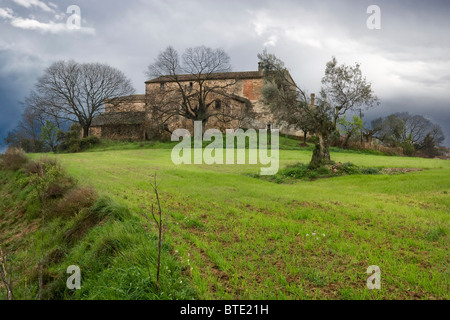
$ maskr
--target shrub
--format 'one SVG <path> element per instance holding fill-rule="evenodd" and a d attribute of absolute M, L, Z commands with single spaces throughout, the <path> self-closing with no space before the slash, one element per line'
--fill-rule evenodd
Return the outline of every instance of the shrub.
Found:
<path fill-rule="evenodd" d="M 24 168 L 29 161 L 29 158 L 28 158 L 23 150 L 13 147 L 9 147 L 6 151 L 1 160 L 0 165 L 4 168 L 8 170 L 16 171 L 22 168 Z"/>
<path fill-rule="evenodd" d="M 91 136 L 84 138 L 80 139 L 79 144 L 81 150 L 85 150 L 93 146 L 97 145 L 101 143 L 101 140 L 96 136 Z"/>
<path fill-rule="evenodd" d="M 86 150 L 93 146 L 97 145 L 101 143 L 101 141 L 98 137 L 94 136 L 84 138 L 80 139 L 76 138 L 72 138 L 69 140 L 64 142 L 58 147 L 58 151 L 62 152 L 75 153 L 81 152 Z"/>
<path fill-rule="evenodd" d="M 49 169 L 48 168 L 60 166 L 58 162 L 55 158 L 43 157 L 38 161 L 30 161 L 28 162 L 26 167 L 25 168 L 26 172 L 30 173 L 31 174 L 37 174 L 41 172 L 46 172 L 44 171 Z M 61 167 L 60 170 L 62 170 Z"/>
<path fill-rule="evenodd" d="M 288 166 L 280 172 L 281 175 L 286 177 L 297 178 L 301 178 L 306 176 L 308 172 L 308 165 L 299 163 L 296 164 Z"/>
<path fill-rule="evenodd" d="M 413 144 L 409 142 L 405 142 L 401 144 L 401 146 L 403 149 L 404 154 L 407 156 L 413 156 L 414 152 L 415 152 L 415 148 Z"/>
<path fill-rule="evenodd" d="M 84 137 L 86 138 L 80 138 L 81 132 L 81 127 L 78 125 L 72 125 L 69 131 L 61 135 L 59 139 L 63 142 L 58 146 L 57 150 L 61 152 L 75 153 L 84 151 L 95 145 L 101 144 L 101 140 L 95 136 Z"/>
<path fill-rule="evenodd" d="M 381 169 L 370 167 L 366 167 L 368 168 L 361 168 L 360 171 L 362 174 L 370 175 L 371 174 L 379 174 L 380 170 Z"/>
<path fill-rule="evenodd" d="M 30 161 L 26 167 L 27 172 L 33 176 L 39 176 L 43 179 L 51 172 L 53 178 L 47 184 L 44 191 L 43 189 L 42 191 L 45 199 L 54 199 L 62 197 L 65 193 L 76 185 L 76 180 L 73 178 L 67 175 L 56 159 L 52 158 L 48 158 L 44 157 L 37 161 Z"/>
<path fill-rule="evenodd" d="M 98 195 L 96 191 L 91 187 L 77 187 L 67 192 L 60 201 L 56 203 L 50 214 L 51 217 L 70 217 L 75 215 L 81 211 L 81 210 L 90 208 L 98 199 Z"/>
<path fill-rule="evenodd" d="M 360 171 L 359 167 L 352 163 L 348 162 L 343 164 L 342 165 L 342 170 L 346 173 L 351 175 L 352 174 L 359 174 L 360 172 Z"/>
<path fill-rule="evenodd" d="M 324 166 L 321 167 L 317 169 L 316 168 L 316 173 L 319 175 L 329 175 L 331 173 L 329 168 Z"/>
<path fill-rule="evenodd" d="M 306 176 L 310 179 L 312 179 L 310 180 L 316 179 L 320 176 L 318 172 L 316 171 L 308 171 L 307 175 Z"/>

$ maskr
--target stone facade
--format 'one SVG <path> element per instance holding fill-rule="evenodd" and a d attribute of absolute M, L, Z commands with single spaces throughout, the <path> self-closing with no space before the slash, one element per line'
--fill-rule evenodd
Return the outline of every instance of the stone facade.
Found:
<path fill-rule="evenodd" d="M 223 108 L 224 113 L 232 115 L 237 119 L 230 121 L 223 121 L 215 117 L 209 118 L 205 125 L 205 129 L 214 128 L 224 131 L 226 129 L 251 128 L 256 129 L 279 128 L 281 133 L 298 136 L 304 135 L 302 131 L 293 130 L 277 125 L 275 117 L 270 111 L 269 107 L 262 102 L 263 73 L 260 67 L 258 71 L 217 73 L 209 75 L 204 84 L 210 88 L 219 87 L 219 91 L 210 93 L 206 102 L 210 108 Z M 186 92 L 197 89 L 198 81 L 193 75 L 178 75 L 176 81 L 167 77 L 160 77 L 146 82 L 146 91 L 144 95 L 136 95 L 110 100 L 105 103 L 105 113 L 94 119 L 91 129 L 90 134 L 109 139 L 128 139 L 139 140 L 149 138 L 148 127 L 153 123 L 158 123 L 160 117 L 157 115 L 155 106 L 170 103 L 171 94 L 177 86 L 184 86 Z M 183 128 L 192 131 L 193 127 L 193 121 L 180 116 L 173 116 L 165 125 L 168 131 L 172 131 L 178 128 Z M 251 111 L 250 116 L 244 119 L 240 117 L 249 107 Z"/>

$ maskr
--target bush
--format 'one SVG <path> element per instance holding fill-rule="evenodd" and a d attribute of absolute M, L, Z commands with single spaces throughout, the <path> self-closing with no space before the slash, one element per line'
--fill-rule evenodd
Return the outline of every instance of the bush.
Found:
<path fill-rule="evenodd" d="M 2 157 L 0 161 L 0 166 L 8 170 L 16 171 L 20 169 L 25 167 L 29 161 L 29 158 L 28 158 L 23 150 L 13 147 L 9 147 L 5 153 Z"/>
<path fill-rule="evenodd" d="M 295 178 L 302 178 L 306 176 L 308 172 L 308 165 L 299 163 L 296 164 L 288 166 L 280 172 L 281 175 L 286 177 Z"/>
<path fill-rule="evenodd" d="M 32 161 L 32 160 L 28 162 L 25 168 L 26 172 L 30 173 L 31 174 L 37 174 L 41 172 L 45 172 L 49 168 L 58 166 L 61 171 L 63 169 L 59 167 L 59 163 L 58 162 L 55 158 L 43 157 L 37 161 Z"/>
<path fill-rule="evenodd" d="M 45 192 L 45 198 L 48 199 L 56 199 L 60 198 L 69 190 L 75 185 L 75 182 L 73 178 L 66 176 L 61 176 L 54 182 L 49 185 Z"/>
<path fill-rule="evenodd" d="M 58 146 L 58 151 L 62 152 L 75 153 L 81 152 L 86 150 L 93 146 L 97 145 L 101 143 L 101 141 L 98 137 L 94 136 L 89 136 L 91 137 L 81 138 L 83 139 L 76 138 L 72 138 L 67 141 L 64 142 Z"/>
<path fill-rule="evenodd" d="M 39 196 L 43 199 L 57 199 L 63 197 L 67 191 L 73 188 L 77 184 L 76 180 L 67 174 L 56 159 L 43 157 L 38 161 L 30 161 L 25 169 L 31 177 L 31 179 L 37 186 L 40 185 Z"/>
<path fill-rule="evenodd" d="M 81 150 L 85 150 L 93 146 L 97 145 L 101 143 L 101 140 L 96 136 L 91 136 L 84 138 L 80 139 L 79 143 Z"/>
<path fill-rule="evenodd" d="M 359 167 L 352 163 L 348 162 L 343 164 L 342 165 L 342 170 L 346 173 L 350 175 L 353 174 L 359 174 L 360 172 L 360 171 Z"/>
<path fill-rule="evenodd" d="M 415 148 L 413 144 L 409 142 L 403 142 L 401 146 L 403 149 L 404 154 L 407 156 L 413 156 L 414 152 L 415 152 Z"/>
<path fill-rule="evenodd" d="M 368 175 L 373 174 L 379 174 L 380 170 L 381 169 L 370 167 L 366 167 L 368 168 L 361 168 L 360 170 L 361 174 L 364 174 Z"/>
<path fill-rule="evenodd" d="M 316 168 L 316 173 L 319 175 L 329 175 L 331 173 L 329 168 L 324 166 L 321 167 L 317 169 Z"/>
<path fill-rule="evenodd" d="M 317 169 L 311 169 L 308 165 L 300 163 L 296 163 L 298 164 L 291 165 L 280 171 L 280 175 L 287 178 L 301 179 L 302 178 L 311 179 L 315 179 L 321 176 L 327 176 L 331 174 L 329 167 L 321 167 Z"/>
<path fill-rule="evenodd" d="M 77 123 L 71 126 L 69 131 L 65 133 L 61 134 L 59 138 L 62 142 L 57 149 L 60 153 L 61 152 L 75 153 L 84 151 L 95 145 L 101 144 L 101 140 L 96 136 L 91 136 L 83 138 L 80 138 L 81 134 L 81 128 Z"/>
<path fill-rule="evenodd" d="M 90 208 L 98 199 L 98 195 L 96 191 L 91 187 L 77 187 L 67 192 L 60 201 L 56 203 L 50 214 L 51 217 L 70 217 L 75 215 L 81 211 L 81 210 Z"/>

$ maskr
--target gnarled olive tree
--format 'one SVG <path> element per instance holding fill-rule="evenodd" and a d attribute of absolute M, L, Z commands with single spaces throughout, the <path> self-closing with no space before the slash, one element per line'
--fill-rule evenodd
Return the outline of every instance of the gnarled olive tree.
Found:
<path fill-rule="evenodd" d="M 314 103 L 307 95 L 306 91 L 298 86 L 291 77 L 283 61 L 266 51 L 258 55 L 264 71 L 265 84 L 263 90 L 263 96 L 265 101 L 279 118 L 301 129 L 302 123 L 308 123 L 312 128 L 314 133 L 318 138 L 309 167 L 317 168 L 331 162 L 329 150 L 331 139 L 336 130 L 339 118 L 351 110 L 355 111 L 362 107 L 370 107 L 379 103 L 378 98 L 374 95 L 370 84 L 362 75 L 359 63 L 353 66 L 339 65 L 335 57 L 326 64 L 325 75 L 322 80 L 322 87 L 319 96 Z"/>

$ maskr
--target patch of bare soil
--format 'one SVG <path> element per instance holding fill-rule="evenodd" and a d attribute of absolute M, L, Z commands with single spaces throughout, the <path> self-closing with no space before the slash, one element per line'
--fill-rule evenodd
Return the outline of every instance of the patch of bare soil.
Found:
<path fill-rule="evenodd" d="M 423 169 L 421 168 L 384 168 L 379 172 L 382 174 L 390 174 L 405 173 L 412 172 L 423 171 Z"/>

